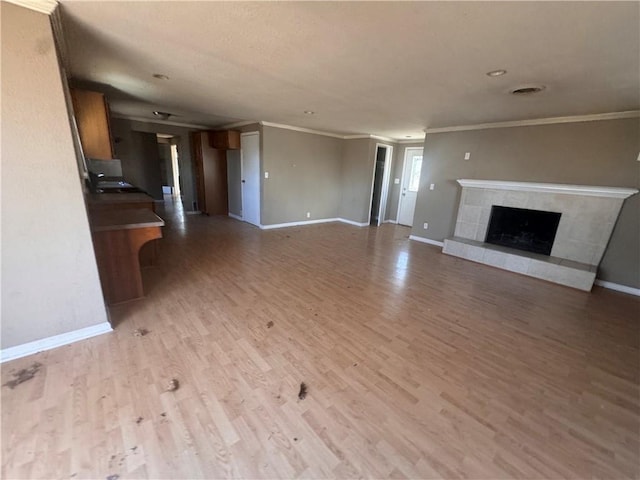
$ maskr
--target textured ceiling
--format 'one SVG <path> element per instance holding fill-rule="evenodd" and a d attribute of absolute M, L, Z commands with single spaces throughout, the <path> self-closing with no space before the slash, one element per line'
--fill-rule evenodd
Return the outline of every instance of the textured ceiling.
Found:
<path fill-rule="evenodd" d="M 153 118 L 153 109 L 179 114 L 172 121 L 213 126 L 244 120 L 261 120 L 347 134 L 374 134 L 400 138 L 423 135 L 423 129 L 481 123 L 632 110 L 640 109 L 640 3 L 588 2 L 209 2 L 83 2 L 62 0 L 70 74 L 74 79 L 104 85 L 115 114 Z M 511 87 L 538 82 L 548 86 L 543 93 L 519 98 L 508 93 Z M 485 73 L 498 68 L 509 70 L 506 76 L 490 78 Z M 155 80 L 153 73 L 166 74 L 170 80 Z M 304 110 L 316 111 L 315 115 L 305 115 Z"/>

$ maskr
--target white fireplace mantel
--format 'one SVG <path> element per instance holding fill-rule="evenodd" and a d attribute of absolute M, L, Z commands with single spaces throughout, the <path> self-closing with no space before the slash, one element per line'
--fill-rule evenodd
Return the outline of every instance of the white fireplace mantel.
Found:
<path fill-rule="evenodd" d="M 530 192 L 553 193 L 575 195 L 603 197 L 624 199 L 639 192 L 639 189 L 617 187 L 599 186 L 574 185 L 528 182 L 503 181 L 491 180 L 462 179 L 456 180 L 462 187 L 491 189 L 498 190 L 525 191 Z"/>

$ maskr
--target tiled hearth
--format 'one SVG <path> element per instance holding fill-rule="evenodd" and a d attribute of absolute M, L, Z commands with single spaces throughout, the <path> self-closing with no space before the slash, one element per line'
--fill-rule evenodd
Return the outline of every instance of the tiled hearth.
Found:
<path fill-rule="evenodd" d="M 599 264 L 608 243 L 624 199 L 638 192 L 637 189 L 605 187 L 461 179 L 462 192 L 454 237 L 445 240 L 443 252 L 452 255 L 587 291 L 591 290 Z M 491 211 L 493 205 L 536 210 L 558 212 L 562 213 L 550 256 L 542 255 L 484 243 Z"/>

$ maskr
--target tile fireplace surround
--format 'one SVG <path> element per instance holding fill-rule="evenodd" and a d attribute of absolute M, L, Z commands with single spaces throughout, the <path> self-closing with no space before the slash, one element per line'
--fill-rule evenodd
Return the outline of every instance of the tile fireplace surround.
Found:
<path fill-rule="evenodd" d="M 444 240 L 443 253 L 580 289 L 590 291 L 594 282 L 598 267 L 608 243 L 621 208 L 625 198 L 637 193 L 637 189 L 625 188 L 465 179 L 459 179 L 458 183 L 463 187 L 454 236 Z M 562 214 L 550 256 L 527 252 L 505 247 L 484 243 L 491 211 L 493 205 L 500 206 L 557 212 Z"/>

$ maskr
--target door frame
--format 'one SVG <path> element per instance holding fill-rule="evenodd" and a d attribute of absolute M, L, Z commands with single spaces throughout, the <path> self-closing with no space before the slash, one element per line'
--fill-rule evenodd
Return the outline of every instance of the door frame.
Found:
<path fill-rule="evenodd" d="M 241 133 L 240 166 L 241 196 L 241 201 L 242 207 L 240 219 L 255 226 L 261 227 L 262 185 L 262 166 L 262 159 L 260 153 L 260 131 L 255 131 L 245 132 Z M 244 152 L 242 147 L 243 143 L 242 138 L 254 135 L 258 137 L 258 185 L 257 183 L 258 190 L 257 194 L 258 204 L 258 224 L 249 223 L 245 218 L 245 205 L 243 180 L 244 178 Z"/>
<path fill-rule="evenodd" d="M 402 204 L 403 194 L 402 196 L 403 191 L 402 191 L 405 179 L 406 164 L 409 154 L 411 150 L 423 150 L 423 167 L 424 165 L 424 147 L 405 147 L 404 157 L 403 162 L 401 179 L 398 206 L 398 208 L 396 216 L 396 220 L 399 221 L 400 216 L 400 212 Z"/>
<path fill-rule="evenodd" d="M 377 158 L 377 152 L 379 147 L 383 147 L 386 151 L 385 158 L 385 163 L 383 172 L 382 187 L 378 215 L 378 222 L 376 226 L 380 226 L 384 221 L 384 214 L 380 212 L 385 212 L 388 198 L 389 181 L 393 156 L 393 146 L 381 143 L 376 143 L 373 159 L 373 168 L 371 184 L 371 193 L 369 201 L 369 207 L 367 221 L 367 225 L 370 225 L 371 220 L 372 206 L 375 184 L 375 178 Z"/>

